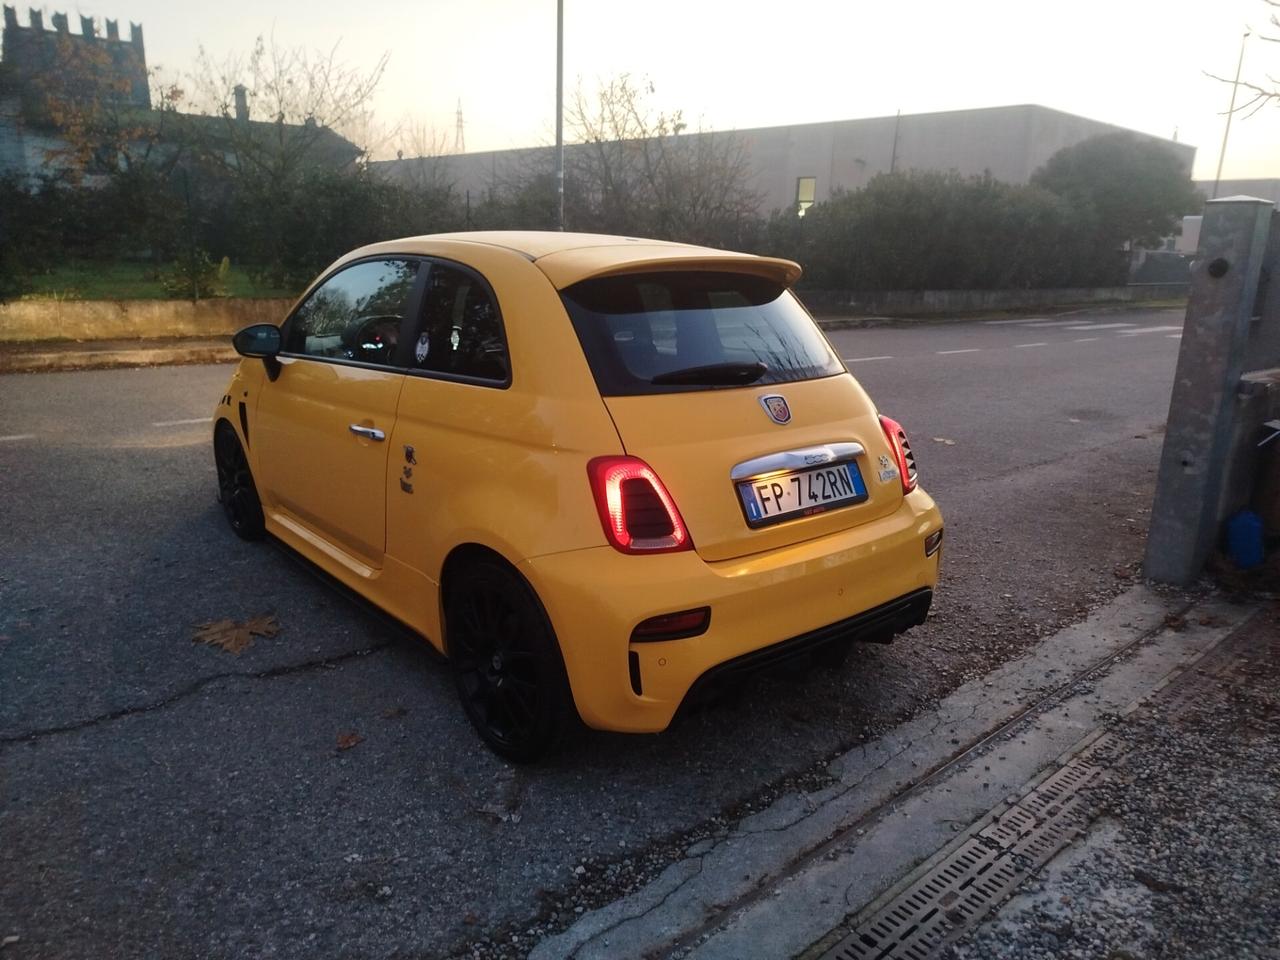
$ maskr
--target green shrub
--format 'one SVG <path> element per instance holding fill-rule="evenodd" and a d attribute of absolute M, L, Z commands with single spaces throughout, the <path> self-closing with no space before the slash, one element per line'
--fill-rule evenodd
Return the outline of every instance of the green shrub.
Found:
<path fill-rule="evenodd" d="M 226 278 L 230 266 L 229 259 L 224 257 L 219 264 L 214 264 L 206 252 L 197 248 L 184 257 L 180 257 L 174 264 L 172 270 L 162 275 L 161 282 L 165 291 L 175 298 L 197 300 L 224 295 Z"/>

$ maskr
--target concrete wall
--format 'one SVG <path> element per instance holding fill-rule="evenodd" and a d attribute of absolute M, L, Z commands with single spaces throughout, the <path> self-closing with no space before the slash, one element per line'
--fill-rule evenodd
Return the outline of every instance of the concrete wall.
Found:
<path fill-rule="evenodd" d="M 1190 289 L 1187 283 L 1140 284 L 1118 287 L 996 290 L 948 290 L 863 292 L 810 290 L 800 292 L 801 298 L 812 311 L 820 315 L 889 316 L 939 316 L 949 314 L 1012 310 L 1032 310 L 1061 305 L 1118 302 L 1145 302 L 1184 298 Z"/>
<path fill-rule="evenodd" d="M 292 300 L 270 299 L 216 299 L 197 302 L 146 300 L 107 301 L 25 300 L 0 305 L 0 342 L 22 342 L 63 339 L 80 340 L 137 339 L 176 337 L 211 337 L 229 335 L 252 323 L 281 321 L 292 304 Z"/>

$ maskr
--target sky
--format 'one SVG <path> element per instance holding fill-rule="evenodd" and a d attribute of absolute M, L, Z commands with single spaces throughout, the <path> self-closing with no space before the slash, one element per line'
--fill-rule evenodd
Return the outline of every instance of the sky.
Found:
<path fill-rule="evenodd" d="M 1079 0 L 1051 3 L 1040 0 L 771 0 L 565 0 L 565 96 L 580 84 L 587 91 L 624 72 L 652 84 L 654 109 L 681 110 L 691 126 L 723 130 L 1030 102 L 1196 145 L 1195 178 L 1211 179 L 1215 173 L 1232 86 L 1204 74 L 1233 75 L 1246 26 L 1255 31 L 1246 43 L 1242 79 L 1280 89 L 1280 44 L 1260 41 L 1258 33 L 1280 37 L 1264 0 Z M 177 78 L 190 70 L 202 45 L 215 59 L 248 51 L 260 34 L 283 46 L 336 51 L 338 59 L 356 70 L 369 70 L 384 53 L 390 58 L 372 105 L 381 126 L 432 128 L 448 149 L 455 143 L 455 112 L 461 100 L 466 148 L 472 151 L 549 143 L 554 140 L 556 0 L 221 0 L 216 4 L 186 0 L 83 0 L 80 7 L 45 6 L 46 19 L 55 10 L 90 16 L 143 24 L 148 63 Z M 1280 177 L 1280 105 L 1272 103 L 1250 119 L 1233 119 L 1222 178 Z"/>

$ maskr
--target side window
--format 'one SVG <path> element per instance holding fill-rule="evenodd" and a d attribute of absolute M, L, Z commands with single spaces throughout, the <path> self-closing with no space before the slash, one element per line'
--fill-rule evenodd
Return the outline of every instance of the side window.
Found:
<path fill-rule="evenodd" d="M 510 366 L 498 308 L 486 285 L 475 275 L 448 265 L 436 263 L 431 265 L 423 305 L 423 323 L 420 334 L 414 345 L 411 369 L 465 376 L 494 381 L 508 381 Z"/>
<path fill-rule="evenodd" d="M 401 324 L 407 312 L 420 265 L 417 261 L 383 260 L 357 263 L 332 276 L 313 292 L 294 314 L 287 333 L 286 352 L 314 357 L 350 360 L 387 365 L 393 365 Z"/>

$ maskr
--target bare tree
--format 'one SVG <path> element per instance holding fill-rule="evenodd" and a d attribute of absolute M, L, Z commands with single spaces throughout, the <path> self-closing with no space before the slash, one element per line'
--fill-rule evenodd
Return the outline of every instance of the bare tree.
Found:
<path fill-rule="evenodd" d="M 231 55 L 218 62 L 201 48 L 190 83 L 191 101 L 198 114 L 183 114 L 184 138 L 211 177 L 203 177 L 203 190 L 185 194 L 189 221 L 199 220 L 208 211 L 220 211 L 241 241 L 237 256 L 255 265 L 251 269 L 280 286 L 299 281 L 330 253 L 324 237 L 313 236 L 315 227 L 306 215 L 323 211 L 347 224 L 358 205 L 352 199 L 364 186 L 363 177 L 368 142 L 354 143 L 341 136 L 344 130 L 364 140 L 373 128 L 369 106 L 387 64 L 386 54 L 365 71 L 340 62 L 336 45 L 326 53 L 282 46 L 272 38 L 258 38 L 248 56 Z M 332 234 L 352 230 L 330 225 Z"/>
<path fill-rule="evenodd" d="M 378 118 L 370 103 L 365 106 L 341 126 L 341 135 L 362 150 L 364 156 L 373 159 L 384 159 L 386 155 L 402 137 L 402 124 L 390 126 Z"/>
<path fill-rule="evenodd" d="M 396 165 L 397 179 L 405 186 L 415 191 L 439 191 L 451 189 L 453 183 L 448 164 L 449 147 L 447 137 L 432 125 L 406 117 L 397 126 L 390 140 L 396 146 L 396 158 L 402 162 Z"/>
<path fill-rule="evenodd" d="M 752 188 L 750 164 L 745 144 L 739 136 L 700 128 L 691 132 L 681 110 L 670 114 L 653 110 L 647 99 L 655 90 L 650 81 L 638 85 L 629 75 L 621 75 L 588 96 L 580 86 L 569 105 L 567 123 L 571 136 L 579 142 L 570 152 L 566 177 L 572 182 L 582 206 L 575 216 L 588 221 L 578 226 L 714 244 L 737 243 L 745 226 L 756 221 L 762 196 Z"/>
<path fill-rule="evenodd" d="M 1246 101 L 1234 106 L 1233 113 L 1241 114 L 1247 119 L 1269 104 L 1280 104 L 1280 78 L 1272 74 L 1266 74 L 1265 79 L 1268 86 L 1240 79 L 1237 84 L 1251 94 Z M 1280 44 L 1280 0 L 1260 0 L 1269 7 L 1268 22 L 1277 35 L 1258 34 L 1258 39 L 1267 43 Z M 1236 84 L 1236 80 L 1205 71 L 1206 75 L 1216 80 L 1229 84 Z"/>
<path fill-rule="evenodd" d="M 337 147 L 336 137 L 348 129 L 356 136 L 369 131 L 369 106 L 386 67 L 389 55 L 384 54 L 367 72 L 351 68 L 338 59 L 338 44 L 327 52 L 312 52 L 300 47 L 285 47 L 260 35 L 247 57 L 234 55 L 217 62 L 202 47 L 191 80 L 192 106 L 199 112 L 222 121 L 215 129 L 201 124 L 196 137 L 204 141 L 208 158 L 243 173 L 253 173 L 270 178 L 291 176 L 303 164 L 317 162 L 316 150 L 327 141 Z M 368 145 L 356 144 L 363 151 Z"/>

